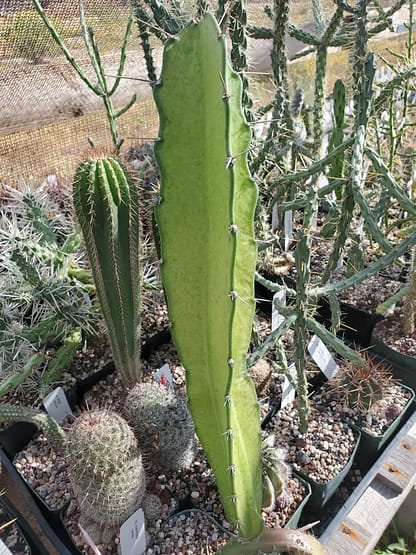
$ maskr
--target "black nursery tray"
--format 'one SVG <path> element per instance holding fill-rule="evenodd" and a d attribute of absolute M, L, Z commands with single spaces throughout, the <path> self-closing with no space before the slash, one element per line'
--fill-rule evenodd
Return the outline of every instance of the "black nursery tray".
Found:
<path fill-rule="evenodd" d="M 4 494 L 0 496 L 0 507 L 2 515 L 6 520 L 2 523 L 5 527 L 0 536 L 4 544 L 9 550 L 7 553 L 11 552 L 15 552 L 20 549 L 28 552 L 32 555 L 48 555 L 48 552 L 39 539 L 36 533 L 28 522 L 20 512 L 7 497 L 7 491 Z M 12 551 L 12 547 L 8 547 L 6 538 L 10 531 L 10 527 L 15 527 L 18 535 L 18 537 Z M 0 553 L 3 553 L 2 549 L 4 545 L 0 545 Z M 7 522 L 14 522 L 8 526 Z M 1 460 L 5 460 L 3 456 Z"/>
<path fill-rule="evenodd" d="M 37 519 L 43 531 L 60 555 L 82 555 L 81 551 L 75 545 L 63 521 L 63 516 L 68 504 L 59 509 L 51 509 L 36 492 L 30 487 L 17 470 L 13 462 L 17 454 L 25 448 L 34 437 L 37 432 L 36 426 L 28 423 L 15 423 L 0 433 L 0 454 L 2 462 L 13 479 L 19 491 L 24 497 L 32 513 Z M 103 380 L 115 371 L 114 363 L 110 362 L 99 371 L 72 386 L 70 390 L 65 393 L 72 409 L 82 405 L 84 396 L 94 385 Z M 41 551 L 42 555 L 47 555 L 48 551 Z"/>

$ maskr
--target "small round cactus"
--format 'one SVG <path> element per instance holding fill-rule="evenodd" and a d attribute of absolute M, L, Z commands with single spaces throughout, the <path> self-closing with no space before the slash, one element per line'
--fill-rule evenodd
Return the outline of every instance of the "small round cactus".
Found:
<path fill-rule="evenodd" d="M 141 447 L 149 459 L 149 464 L 157 467 L 163 471 L 176 470 L 190 465 L 194 459 L 196 446 L 195 435 L 192 419 L 187 407 L 186 399 L 175 396 L 166 386 L 156 383 L 139 383 L 134 386 L 127 396 L 124 407 L 126 418 L 134 431 Z"/>
<path fill-rule="evenodd" d="M 141 455 L 133 432 L 123 418 L 111 411 L 103 409 L 84 412 L 76 419 L 67 433 L 66 447 L 70 468 L 70 480 L 84 518 L 99 524 L 107 536 L 112 528 L 115 534 L 119 525 L 124 521 L 139 507 L 145 492 L 145 478 Z"/>
<path fill-rule="evenodd" d="M 348 360 L 344 362 L 335 376 L 328 384 L 332 395 L 340 402 L 344 404 L 352 410 L 365 414 L 369 413 L 384 397 L 386 391 L 394 382 L 391 372 L 382 362 L 377 362 L 374 358 L 364 354 L 363 357 L 366 361 L 366 365 L 363 367 L 356 366 Z"/>

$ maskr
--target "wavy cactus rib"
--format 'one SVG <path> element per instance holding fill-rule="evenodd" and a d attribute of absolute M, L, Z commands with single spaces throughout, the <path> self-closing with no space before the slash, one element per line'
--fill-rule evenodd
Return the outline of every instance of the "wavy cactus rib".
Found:
<path fill-rule="evenodd" d="M 137 189 L 124 166 L 116 159 L 112 157 L 87 158 L 77 168 L 74 180 L 73 193 L 75 212 L 83 234 L 101 308 L 106 324 L 115 364 L 125 384 L 131 386 L 140 381 L 139 318 L 140 292 L 139 261 L 139 222 Z"/>
<path fill-rule="evenodd" d="M 243 115 L 241 104 L 241 81 L 227 64 L 225 44 L 215 18 L 207 13 L 200 23 L 186 28 L 177 41 L 168 43 L 165 49 L 160 85 L 155 88 L 155 97 L 160 115 L 160 140 L 155 146 L 161 173 L 161 201 L 155 210 L 161 238 L 162 265 L 161 269 L 172 327 L 172 334 L 182 361 L 187 371 L 187 390 L 190 409 L 197 433 L 213 469 L 227 516 L 238 528 L 243 537 L 253 538 L 261 531 L 262 482 L 260 449 L 261 445 L 259 410 L 254 386 L 246 371 L 246 353 L 249 346 L 254 308 L 254 276 L 256 256 L 253 221 L 257 190 L 248 173 L 246 152 L 249 144 L 250 132 Z"/>

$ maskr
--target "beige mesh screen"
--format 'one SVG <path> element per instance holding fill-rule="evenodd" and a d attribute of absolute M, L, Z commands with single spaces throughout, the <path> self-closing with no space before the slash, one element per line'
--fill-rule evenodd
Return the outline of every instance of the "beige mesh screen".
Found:
<path fill-rule="evenodd" d="M 39 183 L 52 173 L 63 181 L 71 181 L 76 164 L 89 149 L 88 136 L 97 147 L 108 148 L 112 147 L 102 101 L 91 92 L 67 61 L 32 5 L 32 0 L 0 0 L 0 186 L 6 184 L 14 186 L 23 179 Z M 124 75 L 129 79 L 123 79 L 114 99 L 115 108 L 121 108 L 135 93 L 138 101 L 117 121 L 120 136 L 125 139 L 121 152 L 124 156 L 130 147 L 156 138 L 158 130 L 158 119 L 149 84 L 132 78 L 148 78 L 135 22 L 130 40 Z M 130 0 L 83 0 L 86 22 L 93 27 L 107 76 L 116 75 L 121 47 L 130 8 Z M 42 5 L 76 60 L 88 76 L 94 75 L 83 42 L 79 20 L 79 0 L 43 0 Z M 250 40 L 248 55 L 252 69 L 259 72 L 270 71 L 270 41 L 257 41 L 256 53 Z M 264 14 L 264 0 L 248 0 L 247 5 L 249 24 L 270 25 L 270 20 Z M 273 91 L 270 78 L 262 75 L 260 84 L 253 78 L 255 106 L 271 99 Z M 184 0 L 178 4 L 189 15 L 195 8 L 195 0 Z M 152 39 L 155 47 L 154 53 L 156 64 L 159 71 L 162 52 L 161 44 Z M 295 5 L 303 5 L 302 0 L 292 0 Z M 114 78 L 109 77 L 110 86 Z"/>
<path fill-rule="evenodd" d="M 112 148 L 102 101 L 89 90 L 69 64 L 49 34 L 41 19 L 32 6 L 31 0 L 0 0 L 0 184 L 14 185 L 22 178 L 38 181 L 51 174 L 70 180 L 76 163 L 89 147 L 86 137 L 90 137 L 96 146 Z M 83 0 L 86 22 L 93 27 L 107 75 L 116 75 L 121 45 L 130 8 L 128 0 Z M 126 138 L 121 152 L 126 152 L 129 146 L 143 141 L 131 137 L 153 138 L 157 136 L 158 122 L 149 84 L 131 79 L 123 79 L 114 99 L 115 107 L 122 107 L 136 92 L 137 100 L 133 107 L 117 120 L 120 136 Z M 50 0 L 43 2 L 45 10 L 83 70 L 91 77 L 92 72 L 82 39 L 77 0 Z M 147 78 L 135 25 L 133 31 L 129 43 L 125 76 Z"/>

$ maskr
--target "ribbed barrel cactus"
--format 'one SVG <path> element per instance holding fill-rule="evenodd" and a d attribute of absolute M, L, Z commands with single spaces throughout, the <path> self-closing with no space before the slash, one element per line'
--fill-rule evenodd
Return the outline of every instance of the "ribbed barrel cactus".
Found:
<path fill-rule="evenodd" d="M 139 203 L 136 185 L 126 169 L 116 158 L 110 157 L 89 158 L 80 163 L 76 171 L 73 186 L 73 200 L 76 215 L 82 231 L 95 282 L 98 299 L 107 328 L 111 347 L 116 367 L 126 385 L 133 386 L 141 377 L 140 367 L 139 326 L 140 322 L 139 221 Z"/>

